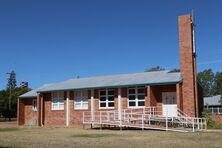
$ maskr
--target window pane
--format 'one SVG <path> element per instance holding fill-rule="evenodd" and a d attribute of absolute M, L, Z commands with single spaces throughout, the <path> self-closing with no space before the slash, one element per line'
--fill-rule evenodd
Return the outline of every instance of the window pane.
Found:
<path fill-rule="evenodd" d="M 81 108 L 81 102 L 76 102 L 75 104 L 75 108 Z"/>
<path fill-rule="evenodd" d="M 75 102 L 80 102 L 81 100 L 81 98 L 80 97 L 76 97 L 74 98 Z"/>
<path fill-rule="evenodd" d="M 59 107 L 59 109 L 64 109 L 64 104 L 60 104 Z"/>
<path fill-rule="evenodd" d="M 64 101 L 63 97 L 62 99 L 61 97 L 59 100 L 60 103 L 63 103 Z"/>
<path fill-rule="evenodd" d="M 88 103 L 83 103 L 83 104 L 82 108 L 87 109 L 88 107 Z"/>
<path fill-rule="evenodd" d="M 106 107 L 106 103 L 100 103 L 100 107 Z"/>
<path fill-rule="evenodd" d="M 114 102 L 109 102 L 108 105 L 108 107 L 114 107 Z"/>
<path fill-rule="evenodd" d="M 138 100 L 144 100 L 145 98 L 145 96 L 143 95 L 138 95 Z"/>
<path fill-rule="evenodd" d="M 101 90 L 103 91 L 100 91 L 100 95 L 106 95 L 106 91 L 105 90 Z"/>
<path fill-rule="evenodd" d="M 145 93 L 145 89 L 143 88 L 138 88 L 138 93 L 141 93 L 139 94 L 143 93 L 144 94 Z"/>
<path fill-rule="evenodd" d="M 114 90 L 108 90 L 108 95 L 114 95 Z"/>
<path fill-rule="evenodd" d="M 106 101 L 106 97 L 100 97 L 100 101 Z"/>
<path fill-rule="evenodd" d="M 113 96 L 109 96 L 108 99 L 108 101 L 114 101 L 114 97 Z"/>
<path fill-rule="evenodd" d="M 135 94 L 135 89 L 129 89 L 129 94 Z"/>
<path fill-rule="evenodd" d="M 54 104 L 53 102 L 52 107 L 53 109 L 57 109 L 58 108 L 58 104 Z"/>
<path fill-rule="evenodd" d="M 135 106 L 136 105 L 135 102 L 129 102 L 129 106 Z"/>
<path fill-rule="evenodd" d="M 129 98 L 129 100 L 135 100 L 136 96 L 135 98 L 135 95 L 130 95 Z"/>
<path fill-rule="evenodd" d="M 145 106 L 145 102 L 143 101 L 139 101 L 138 104 L 138 106 Z"/>
<path fill-rule="evenodd" d="M 52 103 L 57 103 L 58 101 L 58 99 L 54 98 L 52 98 Z"/>

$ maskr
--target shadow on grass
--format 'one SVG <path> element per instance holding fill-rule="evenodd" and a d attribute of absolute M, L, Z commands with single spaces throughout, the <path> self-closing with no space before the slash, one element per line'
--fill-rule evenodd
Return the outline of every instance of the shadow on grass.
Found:
<path fill-rule="evenodd" d="M 17 131 L 20 129 L 18 128 L 0 128 L 0 132 L 4 132 Z M 1 148 L 1 145 L 0 147 Z"/>

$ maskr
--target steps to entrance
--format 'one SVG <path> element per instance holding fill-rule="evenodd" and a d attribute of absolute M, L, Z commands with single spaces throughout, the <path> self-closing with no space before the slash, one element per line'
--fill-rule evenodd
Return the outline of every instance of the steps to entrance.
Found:
<path fill-rule="evenodd" d="M 156 107 L 146 107 L 148 108 L 136 109 L 128 109 L 121 111 L 100 111 L 88 112 L 90 111 L 83 112 L 83 126 L 87 124 L 96 125 L 98 125 L 103 126 L 101 125 L 119 126 L 121 130 L 122 127 L 131 127 L 145 129 L 163 130 L 168 131 L 189 132 L 193 131 L 192 132 L 204 130 L 207 127 L 205 118 L 202 118 L 190 117 L 178 109 L 177 114 L 177 116 L 173 117 L 169 117 L 161 115 L 161 109 L 160 109 Z"/>

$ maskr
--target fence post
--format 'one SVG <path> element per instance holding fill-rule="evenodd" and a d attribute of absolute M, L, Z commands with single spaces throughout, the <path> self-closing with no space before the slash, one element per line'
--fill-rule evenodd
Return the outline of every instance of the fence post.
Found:
<path fill-rule="evenodd" d="M 121 112 L 120 119 L 120 129 L 122 132 L 122 114 Z"/>
<path fill-rule="evenodd" d="M 201 118 L 200 122 L 201 120 L 201 130 L 203 130 L 203 118 Z"/>
<path fill-rule="evenodd" d="M 100 130 L 102 130 L 102 122 L 101 111 L 100 112 Z"/>
<path fill-rule="evenodd" d="M 168 117 L 166 115 L 166 132 L 168 129 Z"/>
<path fill-rule="evenodd" d="M 144 114 L 142 114 L 142 130 L 144 130 Z"/>
<path fill-rule="evenodd" d="M 123 117 L 124 123 L 125 121 L 125 110 L 124 108 Z"/>
<path fill-rule="evenodd" d="M 85 117 L 85 112 L 83 112 L 83 129 L 85 129 L 85 119 L 84 121 Z"/>
<path fill-rule="evenodd" d="M 148 120 L 150 126 L 151 121 L 150 120 L 151 118 L 149 114 L 149 122 Z"/>
<path fill-rule="evenodd" d="M 220 114 L 219 110 L 219 106 L 217 109 L 218 113 L 219 114 Z"/>
<path fill-rule="evenodd" d="M 132 118 L 132 109 L 131 111 L 131 120 Z"/>
<path fill-rule="evenodd" d="M 194 118 L 192 118 L 192 123 L 193 133 L 195 131 L 194 122 Z"/>
<path fill-rule="evenodd" d="M 200 129 L 199 120 L 201 118 L 197 118 L 197 122 L 198 130 Z"/>

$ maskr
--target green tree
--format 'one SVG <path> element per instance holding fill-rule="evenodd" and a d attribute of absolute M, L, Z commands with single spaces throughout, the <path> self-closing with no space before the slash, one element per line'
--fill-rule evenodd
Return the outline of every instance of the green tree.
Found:
<path fill-rule="evenodd" d="M 175 72 L 180 72 L 180 69 L 175 68 L 169 71 L 172 73 Z"/>
<path fill-rule="evenodd" d="M 207 69 L 203 71 L 198 73 L 198 78 L 200 81 L 203 87 L 204 96 L 209 96 L 214 95 L 218 92 L 215 91 L 215 86 L 214 79 L 215 81 L 215 76 L 212 70 L 213 69 Z"/>
<path fill-rule="evenodd" d="M 12 89 L 12 90 L 16 88 L 17 84 L 16 86 L 16 75 L 15 71 L 10 71 L 12 72 L 6 74 L 9 74 L 8 82 L 7 87 L 7 89 Z"/>
<path fill-rule="evenodd" d="M 222 95 L 222 72 L 217 72 L 215 75 L 214 83 L 214 87 L 216 94 L 218 94 Z"/>
<path fill-rule="evenodd" d="M 145 70 L 145 72 L 159 71 L 162 71 L 166 69 L 159 66 L 155 66 L 157 67 L 152 67 L 148 69 Z"/>
<path fill-rule="evenodd" d="M 17 100 L 18 96 L 19 96 L 31 90 L 28 88 L 20 88 L 16 87 L 13 91 L 11 95 L 12 95 L 11 100 L 11 109 L 9 109 L 8 105 L 9 91 L 7 90 L 1 90 L 0 93 L 0 116 L 3 116 L 5 118 L 9 118 L 10 121 L 10 118 L 16 117 L 17 107 Z"/>

